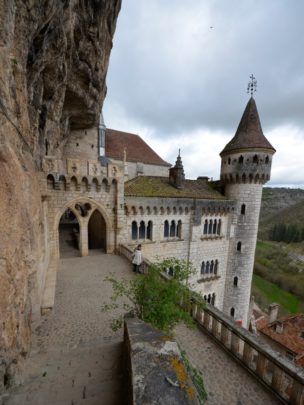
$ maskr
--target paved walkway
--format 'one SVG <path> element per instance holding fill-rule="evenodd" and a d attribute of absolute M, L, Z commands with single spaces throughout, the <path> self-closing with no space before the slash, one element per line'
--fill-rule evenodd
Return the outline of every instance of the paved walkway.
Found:
<path fill-rule="evenodd" d="M 23 386 L 12 392 L 9 397 L 4 399 L 4 405 L 98 405 L 125 405 L 122 390 L 123 385 L 122 368 L 122 330 L 115 333 L 110 329 L 110 319 L 115 313 L 102 313 L 100 308 L 103 302 L 108 300 L 111 294 L 110 284 L 104 282 L 105 276 L 112 272 L 118 277 L 133 278 L 130 265 L 125 259 L 118 256 L 101 254 L 94 254 L 85 258 L 66 258 L 61 260 L 58 275 L 54 310 L 36 330 L 32 353 L 26 364 Z M 251 376 L 205 335 L 196 329 L 190 330 L 181 325 L 176 328 L 176 339 L 186 351 L 189 358 L 202 372 L 208 393 L 207 405 L 272 405 L 277 403 Z"/>
<path fill-rule="evenodd" d="M 4 399 L 4 405 L 76 405 L 80 404 L 93 405 L 123 405 L 122 352 L 123 331 L 113 332 L 110 327 L 110 320 L 116 312 L 102 313 L 101 308 L 102 303 L 108 300 L 111 294 L 110 284 L 103 281 L 109 272 L 113 272 L 119 277 L 124 277 L 128 279 L 132 277 L 131 266 L 124 258 L 112 255 L 98 254 L 94 253 L 90 256 L 83 258 L 66 258 L 61 260 L 58 275 L 54 310 L 51 314 L 45 317 L 43 322 L 35 331 L 32 353 L 26 364 L 24 379 L 24 385 L 10 393 L 9 397 Z"/>

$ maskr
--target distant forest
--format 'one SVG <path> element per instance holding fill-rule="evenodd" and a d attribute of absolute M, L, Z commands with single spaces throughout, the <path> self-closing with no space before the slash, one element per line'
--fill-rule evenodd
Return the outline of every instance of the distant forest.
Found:
<path fill-rule="evenodd" d="M 304 227 L 300 227 L 296 225 L 292 224 L 291 225 L 287 225 L 283 223 L 278 223 L 273 226 L 269 233 L 269 239 L 273 241 L 283 242 L 288 243 L 296 242 L 300 242 L 304 240 Z"/>

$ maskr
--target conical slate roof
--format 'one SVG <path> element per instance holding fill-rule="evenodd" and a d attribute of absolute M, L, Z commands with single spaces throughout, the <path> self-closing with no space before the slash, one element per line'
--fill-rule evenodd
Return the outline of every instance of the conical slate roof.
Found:
<path fill-rule="evenodd" d="M 220 154 L 221 156 L 227 153 L 239 150 L 248 149 L 267 149 L 275 152 L 275 150 L 266 138 L 263 133 L 255 101 L 252 96 L 248 102 L 238 127 L 235 135 L 229 143 L 228 143 Z"/>

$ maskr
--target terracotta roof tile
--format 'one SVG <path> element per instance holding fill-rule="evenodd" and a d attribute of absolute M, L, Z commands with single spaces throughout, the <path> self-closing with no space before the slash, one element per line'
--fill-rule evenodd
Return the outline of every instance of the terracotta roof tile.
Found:
<path fill-rule="evenodd" d="M 165 161 L 151 149 L 149 145 L 139 136 L 134 134 L 128 133 L 107 128 L 105 136 L 105 144 L 106 156 L 110 158 L 119 160 L 123 161 L 124 149 L 126 149 L 126 160 L 129 162 L 140 162 L 148 164 L 158 165 L 165 166 L 170 166 L 172 165 Z"/>
<path fill-rule="evenodd" d="M 286 348 L 298 355 L 304 354 L 304 313 L 297 314 L 289 315 L 273 322 L 260 330 L 260 332 L 266 335 Z M 282 332 L 276 332 L 276 326 L 282 326 Z"/>
<path fill-rule="evenodd" d="M 226 198 L 217 191 L 210 187 L 207 181 L 195 180 L 184 180 L 184 186 L 181 190 L 176 188 L 169 183 L 169 179 L 165 177 L 147 176 L 140 176 L 125 182 L 125 196 L 152 197 L 177 198 L 211 199 L 222 200 L 226 200 Z"/>
<path fill-rule="evenodd" d="M 240 122 L 235 135 L 229 143 L 228 143 L 220 154 L 221 156 L 224 154 L 239 150 L 248 149 L 267 149 L 275 152 L 275 150 L 266 138 L 263 133 L 260 121 L 258 112 L 255 101 L 253 97 L 251 97 L 247 104 Z"/>

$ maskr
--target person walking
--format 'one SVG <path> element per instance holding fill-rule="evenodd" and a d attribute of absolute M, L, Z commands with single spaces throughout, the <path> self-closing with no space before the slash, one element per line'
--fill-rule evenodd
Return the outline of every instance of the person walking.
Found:
<path fill-rule="evenodd" d="M 141 245 L 139 244 L 134 251 L 132 255 L 133 272 L 138 273 L 140 273 L 140 266 L 142 263 L 142 258 Z"/>

